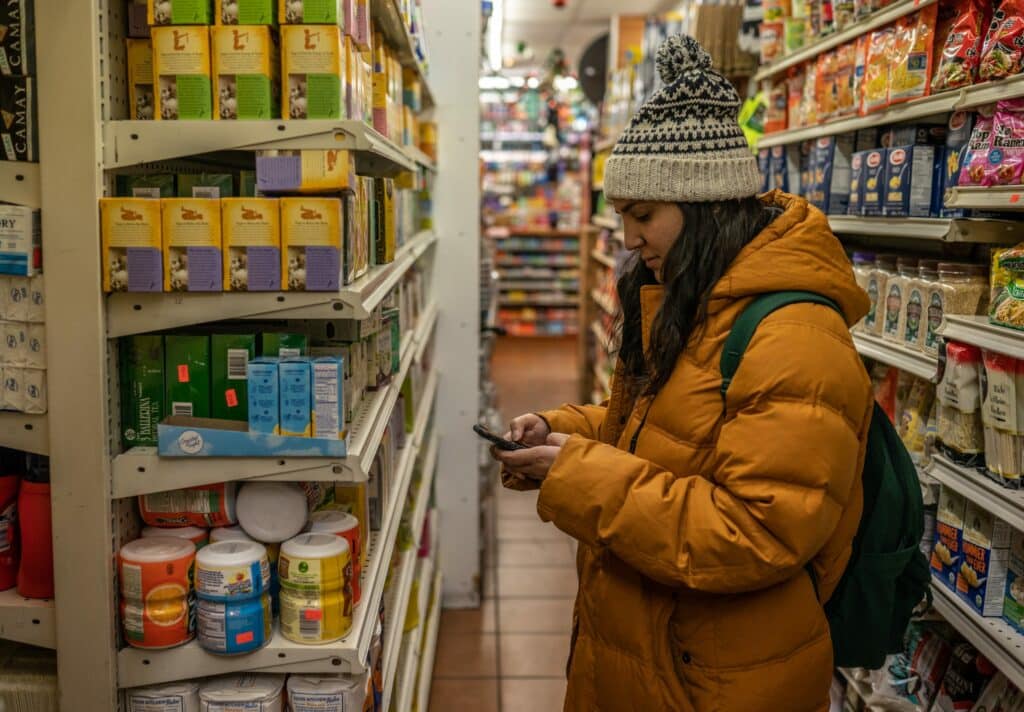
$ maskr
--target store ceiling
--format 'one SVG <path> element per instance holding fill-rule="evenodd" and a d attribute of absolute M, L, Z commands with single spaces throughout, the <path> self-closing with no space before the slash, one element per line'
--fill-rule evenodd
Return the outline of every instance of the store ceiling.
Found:
<path fill-rule="evenodd" d="M 533 51 L 533 58 L 516 66 L 535 68 L 543 64 L 552 49 L 559 47 L 564 51 L 571 68 L 576 69 L 580 55 L 592 40 L 609 30 L 611 17 L 616 14 L 645 14 L 661 12 L 679 5 L 679 0 L 632 0 L 628 3 L 618 0 L 566 0 L 565 8 L 555 8 L 553 0 L 505 0 L 504 56 L 508 59 L 515 57 L 517 44 L 523 40 Z"/>

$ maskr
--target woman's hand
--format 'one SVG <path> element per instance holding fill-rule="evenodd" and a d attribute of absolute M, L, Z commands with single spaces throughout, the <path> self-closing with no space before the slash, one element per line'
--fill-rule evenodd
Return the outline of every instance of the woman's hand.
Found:
<path fill-rule="evenodd" d="M 509 426 L 509 432 L 504 435 L 506 439 L 532 447 L 545 445 L 551 432 L 549 425 L 542 417 L 532 413 L 528 413 L 512 420 Z"/>
<path fill-rule="evenodd" d="M 563 445 L 570 436 L 560 433 L 554 433 L 547 436 L 546 444 L 516 451 L 503 451 L 492 447 L 492 455 L 501 462 L 505 470 L 516 477 L 541 481 L 546 478 L 551 467 L 558 456 Z"/>

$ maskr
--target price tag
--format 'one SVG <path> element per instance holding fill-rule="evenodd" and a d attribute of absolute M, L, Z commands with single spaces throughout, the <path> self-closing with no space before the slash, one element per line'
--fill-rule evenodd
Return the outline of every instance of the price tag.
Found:
<path fill-rule="evenodd" d="M 228 389 L 225 393 L 225 398 L 227 406 L 232 408 L 238 406 L 238 398 L 237 393 L 235 389 Z"/>
<path fill-rule="evenodd" d="M 178 379 L 179 383 L 189 383 L 190 379 L 189 368 L 187 364 L 179 364 L 177 369 L 178 375 Z"/>

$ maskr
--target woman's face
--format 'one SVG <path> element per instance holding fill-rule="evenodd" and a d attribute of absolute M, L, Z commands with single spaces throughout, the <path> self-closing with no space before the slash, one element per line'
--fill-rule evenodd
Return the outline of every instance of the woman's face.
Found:
<path fill-rule="evenodd" d="M 626 248 L 639 254 L 644 263 L 654 272 L 660 282 L 662 278 L 661 269 L 670 250 L 681 234 L 684 226 L 684 216 L 678 205 L 670 202 L 641 201 L 633 200 L 612 200 L 615 210 L 622 216 Z"/>

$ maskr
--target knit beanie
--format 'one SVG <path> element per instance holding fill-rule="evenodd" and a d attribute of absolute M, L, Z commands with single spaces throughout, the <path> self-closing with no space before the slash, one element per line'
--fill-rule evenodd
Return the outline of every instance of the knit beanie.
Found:
<path fill-rule="evenodd" d="M 758 193 L 762 182 L 756 160 L 737 121 L 741 101 L 732 84 L 712 68 L 712 59 L 696 40 L 686 35 L 676 35 L 665 40 L 659 48 L 656 61 L 658 72 L 664 85 L 638 110 L 617 142 L 605 166 L 604 189 L 607 198 L 673 202 L 704 202 L 751 197 Z"/>

